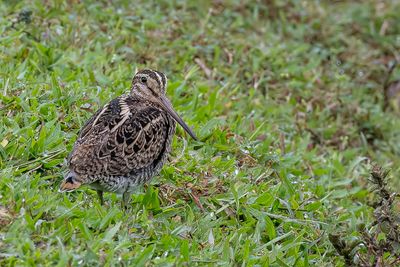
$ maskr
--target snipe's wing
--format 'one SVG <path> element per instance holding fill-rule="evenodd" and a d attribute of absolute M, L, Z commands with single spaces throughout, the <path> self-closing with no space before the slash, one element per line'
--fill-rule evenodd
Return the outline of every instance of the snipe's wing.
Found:
<path fill-rule="evenodd" d="M 76 142 L 69 158 L 69 168 L 82 178 L 87 176 L 126 175 L 140 169 L 157 163 L 165 152 L 175 129 L 174 123 L 162 109 L 138 101 L 128 96 L 123 96 L 113 100 L 101 109 L 92 117 L 88 121 L 82 129 Z"/>

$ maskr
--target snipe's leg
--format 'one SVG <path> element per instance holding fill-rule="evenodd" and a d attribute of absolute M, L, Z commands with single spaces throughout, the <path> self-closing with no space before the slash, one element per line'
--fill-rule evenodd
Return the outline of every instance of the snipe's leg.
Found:
<path fill-rule="evenodd" d="M 97 190 L 96 191 L 100 201 L 100 203 L 103 207 L 104 204 L 103 191 Z"/>
<path fill-rule="evenodd" d="M 121 208 L 126 210 L 128 207 L 128 205 L 131 199 L 131 193 L 127 191 L 123 193 L 121 205 L 123 207 Z"/>

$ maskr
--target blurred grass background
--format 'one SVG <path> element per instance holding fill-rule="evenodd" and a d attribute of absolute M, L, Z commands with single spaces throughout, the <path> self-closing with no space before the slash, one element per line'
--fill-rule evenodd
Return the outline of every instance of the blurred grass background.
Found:
<path fill-rule="evenodd" d="M 398 67 L 389 75 L 389 68 L 400 56 L 400 4 L 396 1 L 277 1 L 270 1 L 135 1 L 1 1 L 0 9 L 0 266 L 98 266 L 220 266 L 345 266 L 345 261 L 337 253 L 327 237 L 332 233 L 342 233 L 348 242 L 360 239 L 359 226 L 372 224 L 372 209 L 368 204 L 374 198 L 367 183 L 371 162 L 375 162 L 391 170 L 391 187 L 398 190 L 400 183 L 400 124 L 397 101 L 400 97 L 400 88 L 385 102 L 385 81 L 396 83 L 400 76 Z M 119 208 L 117 195 L 106 194 L 106 206 L 99 205 L 94 191 L 87 189 L 69 194 L 56 193 L 66 167 L 64 160 L 71 149 L 80 128 L 93 112 L 116 96 L 127 92 L 136 69 L 153 68 L 163 72 L 169 77 L 168 94 L 176 109 L 200 137 L 201 142 L 191 141 L 179 127 L 170 162 L 148 187 L 134 196 L 131 209 L 125 214 Z"/>

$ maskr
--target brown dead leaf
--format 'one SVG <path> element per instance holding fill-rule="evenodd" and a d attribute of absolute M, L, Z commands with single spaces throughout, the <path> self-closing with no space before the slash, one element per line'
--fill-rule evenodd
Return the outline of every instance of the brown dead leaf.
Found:
<path fill-rule="evenodd" d="M 379 34 L 379 35 L 383 36 L 385 35 L 387 30 L 390 26 L 389 22 L 388 20 L 384 20 L 380 29 Z"/>
<path fill-rule="evenodd" d="M 181 221 L 181 216 L 177 215 L 173 217 L 172 216 L 172 220 L 175 222 L 176 222 L 180 223 Z"/>
<path fill-rule="evenodd" d="M 399 97 L 400 95 L 400 80 L 396 80 L 396 81 L 391 82 L 388 86 L 387 92 L 389 97 Z"/>
<path fill-rule="evenodd" d="M 249 126 L 249 130 L 250 132 L 254 132 L 256 129 L 255 124 L 253 119 L 251 119 L 250 122 Z"/>
<path fill-rule="evenodd" d="M 253 167 L 257 165 L 257 160 L 250 155 L 245 153 L 241 153 L 241 152 L 237 154 L 238 161 L 237 162 L 239 167 L 247 166 L 248 167 Z"/>
<path fill-rule="evenodd" d="M 203 61 L 199 58 L 195 58 L 195 61 L 203 71 L 207 77 L 208 78 L 210 79 L 212 76 L 212 70 L 208 68 L 204 62 L 205 61 Z"/>
<path fill-rule="evenodd" d="M 228 60 L 228 64 L 232 64 L 233 62 L 233 54 L 227 49 L 225 48 L 223 49 L 225 53 L 227 56 Z"/>
<path fill-rule="evenodd" d="M 0 226 L 2 227 L 8 225 L 10 223 L 11 223 L 13 217 L 12 216 L 6 208 L 2 206 L 0 206 Z"/>
<path fill-rule="evenodd" d="M 202 211 L 204 211 L 205 210 L 201 202 L 200 201 L 199 197 L 193 192 L 190 193 L 190 194 L 192 198 L 195 203 L 200 209 Z"/>
<path fill-rule="evenodd" d="M 258 136 L 255 138 L 259 141 L 263 141 L 266 140 L 267 136 L 266 134 L 262 134 Z"/>
<path fill-rule="evenodd" d="M 398 80 L 391 82 L 388 86 L 386 90 L 387 90 L 386 95 L 387 93 L 388 102 L 392 105 L 394 110 L 399 111 L 400 109 L 400 80 Z"/>
<path fill-rule="evenodd" d="M 285 154 L 286 147 L 285 144 L 285 137 L 284 133 L 281 132 L 279 137 L 280 143 L 279 143 L 282 155 L 283 154 Z"/>

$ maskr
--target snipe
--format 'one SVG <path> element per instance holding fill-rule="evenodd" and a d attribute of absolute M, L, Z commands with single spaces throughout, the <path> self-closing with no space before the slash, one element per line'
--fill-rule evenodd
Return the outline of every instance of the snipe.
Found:
<path fill-rule="evenodd" d="M 152 70 L 141 70 L 133 78 L 130 94 L 121 96 L 113 100 L 97 111 L 86 123 L 80 132 L 79 136 L 68 158 L 68 166 L 69 170 L 60 187 L 61 192 L 74 190 L 85 184 L 90 186 L 97 191 L 101 204 L 103 204 L 103 192 L 115 192 L 123 195 L 122 204 L 126 208 L 132 192 L 140 185 L 146 182 L 159 173 L 171 149 L 171 145 L 177 121 L 193 139 L 198 140 L 193 132 L 174 110 L 171 103 L 166 96 L 167 77 L 162 73 Z"/>

